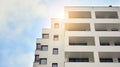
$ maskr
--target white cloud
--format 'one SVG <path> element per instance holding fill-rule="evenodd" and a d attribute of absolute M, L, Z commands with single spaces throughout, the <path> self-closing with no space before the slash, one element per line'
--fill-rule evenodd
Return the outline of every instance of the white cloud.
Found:
<path fill-rule="evenodd" d="M 1 61 L 1 65 L 2 64 L 6 67 L 33 67 L 34 55 L 32 52 L 25 53 L 15 54 L 11 55 L 10 56 L 11 52 L 6 50 L 7 51 L 3 51 L 2 55 L 2 59 L 0 59 L 4 61 Z M 7 64 L 6 65 L 6 63 L 7 63 Z"/>
<path fill-rule="evenodd" d="M 24 53 L 26 54 L 22 54 L 18 56 L 15 58 L 14 57 L 12 61 L 13 65 L 17 65 L 21 67 L 32 67 L 33 65 L 33 61 L 34 57 L 33 53 Z"/>
<path fill-rule="evenodd" d="M 29 37 L 25 37 L 27 38 L 23 37 L 28 34 L 22 35 L 22 34 L 27 31 L 29 31 L 33 32 L 32 30 L 35 24 L 34 19 L 35 18 L 39 16 L 45 17 L 46 15 L 46 5 L 42 3 L 44 1 L 42 0 L 0 0 L 0 40 L 4 41 L 5 43 L 0 42 L 0 46 L 3 47 L 0 52 L 2 57 L 2 59 L 0 58 L 1 59 L 0 62 L 1 63 L 0 66 L 2 64 L 6 67 L 32 67 L 33 63 L 34 56 L 33 51 L 34 48 L 32 48 L 35 43 L 31 40 L 33 38 Z M 22 43 L 20 47 L 20 44 L 18 43 L 20 42 L 21 43 L 17 37 L 21 37 L 23 39 L 22 42 L 24 42 L 25 43 Z M 28 51 L 28 49 L 30 53 L 24 53 L 24 51 Z M 24 47 L 24 46 L 28 46 L 28 48 L 25 48 Z M 19 46 L 20 48 L 16 48 L 16 46 Z M 16 40 L 16 41 L 10 41 L 12 40 Z M 11 42 L 6 42 L 9 41 Z M 7 65 L 6 63 L 7 60 Z M 21 47 L 23 47 L 22 49 Z M 25 45 L 26 44 L 28 45 Z M 29 50 L 30 49 L 32 50 Z"/>
<path fill-rule="evenodd" d="M 27 30 L 31 29 L 34 23 L 35 22 L 30 22 L 35 18 L 33 17 L 42 16 L 42 17 L 46 16 L 46 11 L 47 11 L 46 7 L 42 2 L 41 4 L 42 0 L 0 0 L 0 38 L 3 38 L 12 39 L 17 36 L 18 36 L 27 29 Z"/>

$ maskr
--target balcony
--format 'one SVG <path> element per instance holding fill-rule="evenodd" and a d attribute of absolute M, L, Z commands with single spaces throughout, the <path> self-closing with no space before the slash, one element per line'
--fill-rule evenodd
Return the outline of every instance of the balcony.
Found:
<path fill-rule="evenodd" d="M 118 19 L 118 16 L 117 11 L 96 11 L 95 14 L 97 19 Z"/>
<path fill-rule="evenodd" d="M 103 46 L 120 46 L 120 37 L 101 37 L 99 38 L 100 42 L 100 45 Z"/>
<path fill-rule="evenodd" d="M 67 41 L 65 46 L 64 44 L 64 51 L 76 51 L 74 52 L 79 51 L 94 51 L 95 49 L 95 44 L 94 37 L 89 37 L 75 36 L 71 36 L 67 39 L 69 40 Z"/>
<path fill-rule="evenodd" d="M 119 63 L 120 61 L 119 62 L 120 58 L 120 52 L 99 52 L 99 61 L 102 63 Z"/>
<path fill-rule="evenodd" d="M 117 32 L 115 31 L 120 31 L 120 24 L 118 23 L 95 23 L 95 30 L 98 31 L 112 31 Z"/>
<path fill-rule="evenodd" d="M 70 11 L 69 14 L 69 18 L 83 18 L 81 19 L 86 18 L 91 18 L 91 12 L 89 11 Z"/>
<path fill-rule="evenodd" d="M 77 37 L 73 36 L 75 37 L 69 37 L 69 46 L 95 46 L 94 37 Z"/>
<path fill-rule="evenodd" d="M 66 62 L 65 63 L 65 67 L 81 67 L 79 66 L 86 67 L 114 67 L 112 66 L 117 67 L 119 67 L 120 65 L 119 63 L 120 59 L 120 52 L 99 52 L 99 56 L 100 62 L 96 62 L 98 63 L 94 62 L 93 55 L 93 53 L 91 52 L 66 52 L 65 55 Z M 90 58 L 91 58 L 92 62 L 69 62 L 69 57 L 72 58 L 70 57 L 75 58 L 77 57 L 78 58 L 87 58 L 85 57 Z"/>
<path fill-rule="evenodd" d="M 65 26 L 65 30 L 68 31 L 90 31 L 90 24 L 88 23 L 66 23 Z"/>
<path fill-rule="evenodd" d="M 94 62 L 93 53 L 94 52 L 65 52 L 65 56 L 66 62 L 70 62 L 79 63 L 77 62 L 82 63 L 86 62 L 84 63 L 90 63 Z"/>

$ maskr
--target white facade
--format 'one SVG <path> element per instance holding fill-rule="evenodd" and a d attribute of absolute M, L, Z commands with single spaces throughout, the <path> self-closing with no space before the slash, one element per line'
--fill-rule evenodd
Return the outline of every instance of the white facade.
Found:
<path fill-rule="evenodd" d="M 52 19 L 51 29 L 43 29 L 42 34 L 42 38 L 37 38 L 36 45 L 35 56 L 35 60 L 33 66 L 34 67 L 120 67 L 120 7 L 90 7 L 68 6 L 66 7 L 65 8 L 65 17 L 67 18 L 61 19 Z"/>

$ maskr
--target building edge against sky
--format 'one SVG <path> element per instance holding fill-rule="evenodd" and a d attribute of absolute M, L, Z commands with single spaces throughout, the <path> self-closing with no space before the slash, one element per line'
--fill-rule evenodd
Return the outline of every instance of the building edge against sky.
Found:
<path fill-rule="evenodd" d="M 51 28 L 49 29 L 43 28 L 42 33 L 42 38 L 37 38 L 36 42 L 35 59 L 33 65 L 33 67 L 77 67 L 81 66 L 86 67 L 119 67 L 120 65 L 120 7 L 105 6 L 99 7 L 95 6 L 93 7 L 89 7 L 71 6 L 66 6 L 65 9 L 65 17 L 64 19 L 54 18 L 51 19 Z"/>

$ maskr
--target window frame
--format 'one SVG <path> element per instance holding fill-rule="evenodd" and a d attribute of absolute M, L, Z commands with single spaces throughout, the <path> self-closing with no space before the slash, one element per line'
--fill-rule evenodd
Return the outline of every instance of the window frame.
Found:
<path fill-rule="evenodd" d="M 55 67 L 58 67 L 58 63 L 52 63 L 52 67 L 54 67 L 54 65 L 57 65 Z"/>
<path fill-rule="evenodd" d="M 40 58 L 40 62 L 39 63 L 44 65 L 47 64 L 47 58 Z M 44 61 L 44 62 L 43 63 L 43 61 Z"/>
<path fill-rule="evenodd" d="M 49 39 L 49 34 L 47 33 L 43 33 L 42 36 L 43 39 Z"/>
<path fill-rule="evenodd" d="M 41 45 L 41 51 L 48 51 L 48 45 Z M 47 48 L 47 49 L 46 50 L 46 48 Z"/>
<path fill-rule="evenodd" d="M 39 62 L 40 58 L 39 59 L 39 55 L 35 55 L 35 60 L 33 61 L 38 62 Z"/>
<path fill-rule="evenodd" d="M 53 55 L 58 55 L 59 51 L 58 48 L 53 48 Z"/>
<path fill-rule="evenodd" d="M 55 41 L 59 40 L 59 35 L 54 35 L 53 38 Z"/>
<path fill-rule="evenodd" d="M 36 50 L 41 50 L 41 43 L 36 43 Z"/>

